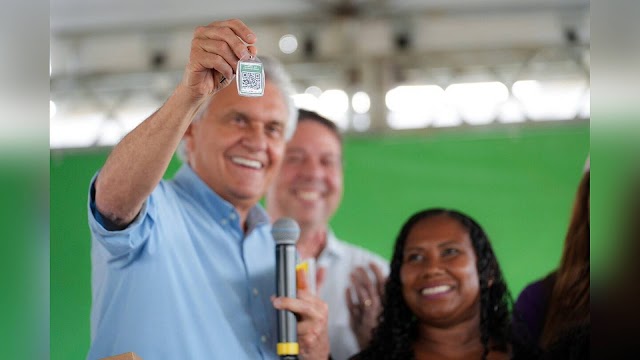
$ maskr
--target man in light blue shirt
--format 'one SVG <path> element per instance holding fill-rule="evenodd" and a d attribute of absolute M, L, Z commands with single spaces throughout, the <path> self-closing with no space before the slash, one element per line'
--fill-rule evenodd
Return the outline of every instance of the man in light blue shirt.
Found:
<path fill-rule="evenodd" d="M 270 298 L 275 292 L 275 246 L 270 234 L 269 218 L 258 203 L 280 166 L 286 139 L 295 128 L 295 115 L 288 94 L 286 76 L 275 63 L 265 62 L 266 81 L 263 97 L 240 97 L 237 92 L 233 72 L 239 60 L 256 54 L 255 35 L 239 19 L 212 23 L 196 30 L 187 67 L 182 81 L 163 106 L 129 134 L 116 146 L 91 185 L 89 207 L 92 236 L 92 278 L 91 347 L 87 358 L 91 360 L 131 351 L 146 359 L 277 359 L 275 309 L 291 310 L 298 315 L 298 341 L 303 359 L 327 359 L 329 355 L 327 328 L 328 309 L 324 302 L 308 292 L 300 291 L 297 298 Z M 161 180 L 171 158 L 182 141 L 186 163 L 171 181 Z"/>

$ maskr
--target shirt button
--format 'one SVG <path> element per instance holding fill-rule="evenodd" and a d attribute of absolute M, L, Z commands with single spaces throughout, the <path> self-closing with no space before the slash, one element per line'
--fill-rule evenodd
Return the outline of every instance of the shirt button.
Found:
<path fill-rule="evenodd" d="M 267 341 L 267 337 L 264 335 L 261 336 L 261 341 L 262 343 L 266 343 Z"/>
<path fill-rule="evenodd" d="M 259 294 L 259 290 L 257 288 L 253 288 L 253 289 L 252 291 L 254 296 L 258 296 Z"/>
<path fill-rule="evenodd" d="M 221 222 L 222 225 L 226 225 L 227 224 L 227 220 L 226 219 L 222 219 Z"/>
<path fill-rule="evenodd" d="M 233 219 L 237 218 L 236 217 L 235 213 L 231 213 L 229 217 L 229 218 L 233 220 Z"/>

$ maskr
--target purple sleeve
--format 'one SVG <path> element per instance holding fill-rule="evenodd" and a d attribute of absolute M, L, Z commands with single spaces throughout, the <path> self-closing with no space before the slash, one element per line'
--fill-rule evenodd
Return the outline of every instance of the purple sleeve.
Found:
<path fill-rule="evenodd" d="M 522 334 L 518 334 L 524 337 L 528 337 L 532 342 L 537 343 L 541 334 L 544 324 L 549 297 L 551 290 L 547 281 L 548 277 L 530 284 L 520 293 L 514 306 L 514 321 L 521 321 L 527 329 L 523 331 L 528 331 L 528 335 Z"/>

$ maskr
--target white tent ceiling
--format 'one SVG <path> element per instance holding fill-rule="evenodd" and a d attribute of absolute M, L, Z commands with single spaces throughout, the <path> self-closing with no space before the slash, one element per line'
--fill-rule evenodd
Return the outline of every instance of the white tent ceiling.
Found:
<path fill-rule="evenodd" d="M 384 94 L 395 85 L 434 83 L 444 87 L 451 83 L 469 81 L 501 81 L 508 86 L 518 79 L 563 76 L 589 81 L 589 0 L 265 0 L 259 1 L 149 0 L 51 0 L 51 96 L 61 114 L 92 114 L 93 118 L 103 118 L 97 123 L 108 123 L 133 102 L 139 115 L 160 104 L 178 80 L 188 56 L 192 32 L 196 26 L 228 18 L 240 18 L 257 33 L 259 52 L 277 57 L 285 63 L 300 92 L 312 85 L 323 89 L 340 88 L 351 95 L 358 90 L 365 90 L 371 97 L 371 131 L 388 128 L 385 119 Z M 286 34 L 296 35 L 300 46 L 296 52 L 287 55 L 278 50 L 279 39 Z M 123 131 L 132 126 L 119 124 Z M 55 132 L 52 119 L 52 145 Z"/>
<path fill-rule="evenodd" d="M 53 33 L 74 33 L 101 30 L 159 27 L 205 23 L 214 19 L 239 18 L 259 21 L 269 19 L 285 22 L 301 19 L 327 19 L 334 16 L 375 17 L 402 16 L 419 13 L 430 13 L 442 15 L 458 13 L 494 14 L 504 12 L 534 12 L 543 10 L 568 13 L 589 7 L 589 0 L 388 0 L 267 0 L 255 1 L 157 0 L 51 0 L 51 27 Z"/>

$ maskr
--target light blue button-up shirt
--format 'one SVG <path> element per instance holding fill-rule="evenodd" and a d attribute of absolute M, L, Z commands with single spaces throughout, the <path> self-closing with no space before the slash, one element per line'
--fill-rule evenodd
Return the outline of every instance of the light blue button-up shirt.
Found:
<path fill-rule="evenodd" d="M 265 211 L 258 205 L 249 212 L 247 220 L 249 230 L 244 234 L 234 207 L 214 192 L 185 164 L 172 180 L 161 182 L 147 200 L 135 221 L 122 231 L 107 231 L 95 209 L 93 179 L 89 204 L 89 223 L 92 234 L 92 280 L 91 347 L 87 358 L 91 360 L 131 351 L 135 352 L 145 360 L 276 359 L 276 312 L 269 298 L 275 291 L 275 246 L 270 233 L 270 224 Z"/>

